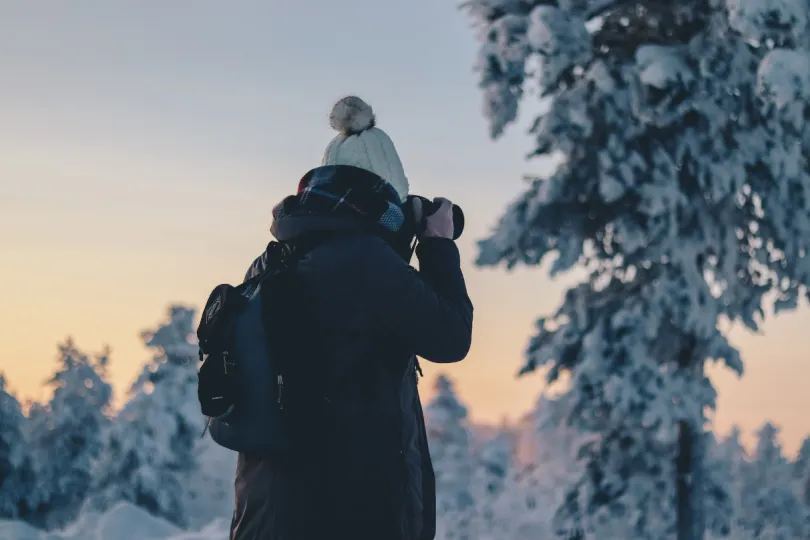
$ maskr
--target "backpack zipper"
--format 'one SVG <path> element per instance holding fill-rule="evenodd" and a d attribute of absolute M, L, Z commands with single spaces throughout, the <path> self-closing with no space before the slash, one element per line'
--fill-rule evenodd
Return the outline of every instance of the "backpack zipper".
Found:
<path fill-rule="evenodd" d="M 283 377 L 280 373 L 277 377 L 277 404 L 279 409 L 283 409 L 282 395 L 283 391 L 284 383 Z"/>

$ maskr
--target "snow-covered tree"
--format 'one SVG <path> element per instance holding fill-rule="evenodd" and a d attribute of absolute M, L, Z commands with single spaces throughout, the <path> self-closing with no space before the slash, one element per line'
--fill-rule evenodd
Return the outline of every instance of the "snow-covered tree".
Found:
<path fill-rule="evenodd" d="M 757 433 L 758 439 L 751 461 L 742 468 L 740 504 L 736 518 L 736 530 L 756 540 L 794 540 L 800 538 L 807 538 L 810 533 L 807 521 L 807 510 L 801 502 L 792 484 L 790 463 L 783 454 L 781 445 L 778 440 L 779 429 L 771 423 L 766 423 Z"/>
<path fill-rule="evenodd" d="M 471 482 L 473 471 L 473 459 L 470 447 L 470 435 L 467 425 L 467 408 L 459 402 L 454 390 L 452 382 L 441 374 L 436 380 L 433 400 L 428 405 L 425 412 L 427 433 L 436 477 L 437 495 L 437 517 L 439 521 L 440 532 L 439 536 L 448 539 L 465 540 L 469 538 L 471 521 L 475 508 Z"/>
<path fill-rule="evenodd" d="M 34 458 L 38 484 L 44 491 L 44 499 L 37 510 L 36 522 L 49 528 L 63 526 L 75 518 L 90 489 L 93 463 L 100 455 L 103 447 L 103 435 L 109 421 L 106 414 L 112 394 L 112 389 L 106 378 L 109 351 L 92 358 L 77 349 L 72 339 L 68 339 L 65 343 L 59 345 L 58 368 L 47 384 L 54 393 L 47 406 L 34 407 L 30 414 L 28 434 Z"/>
<path fill-rule="evenodd" d="M 107 431 L 105 450 L 95 465 L 95 493 L 89 503 L 92 509 L 102 510 L 121 500 L 133 503 L 176 524 L 183 525 L 188 521 L 184 506 L 186 484 L 197 468 L 195 445 L 204 427 L 204 421 L 199 409 L 196 393 L 197 347 L 194 336 L 194 309 L 173 305 L 169 309 L 168 320 L 153 331 L 147 331 L 142 334 L 145 345 L 153 351 L 154 355 L 130 390 L 130 398 Z"/>
<path fill-rule="evenodd" d="M 0 519 L 29 518 L 33 507 L 39 503 L 38 490 L 29 448 L 24 437 L 25 421 L 20 404 L 7 388 L 5 377 L 0 373 Z"/>
<path fill-rule="evenodd" d="M 810 437 L 806 437 L 803 441 L 793 465 L 793 475 L 796 488 L 799 493 L 802 500 L 805 505 L 810 511 Z"/>
<path fill-rule="evenodd" d="M 741 470 L 745 465 L 747 458 L 747 453 L 741 441 L 742 432 L 739 426 L 734 425 L 726 436 L 715 443 L 709 453 L 719 463 L 726 463 L 731 475 L 737 477 L 741 475 Z"/>
<path fill-rule="evenodd" d="M 524 419 L 519 439 L 518 469 L 516 475 L 514 493 L 505 499 L 512 507 L 500 512 L 510 517 L 514 536 L 519 538 L 552 537 L 555 526 L 553 517 L 556 509 L 560 507 L 565 499 L 567 486 L 583 472 L 573 453 L 577 450 L 580 437 L 577 431 L 570 429 L 563 415 L 564 410 L 559 400 L 541 394 L 534 408 Z"/>
<path fill-rule="evenodd" d="M 501 500 L 505 496 L 507 491 L 514 488 L 512 483 L 513 477 L 514 439 L 513 434 L 508 430 L 503 428 L 483 443 L 477 455 L 473 467 L 473 497 L 477 504 L 477 510 L 473 527 L 477 534 L 484 538 L 496 538 L 502 534 L 505 526 L 504 522 L 508 517 L 499 512 Z"/>
<path fill-rule="evenodd" d="M 214 443 L 210 436 L 198 440 L 195 449 L 198 466 L 192 473 L 188 475 L 183 485 L 184 495 L 183 507 L 187 518 L 187 526 L 195 530 L 207 525 L 214 519 L 230 520 L 234 506 L 234 472 L 236 468 L 237 454 Z"/>
<path fill-rule="evenodd" d="M 712 533 L 712 537 L 719 538 L 728 536 L 732 532 L 736 514 L 740 505 L 742 469 L 746 466 L 746 452 L 740 441 L 740 429 L 736 425 L 725 438 L 718 440 L 710 434 L 706 454 L 705 471 L 702 488 L 705 493 L 702 499 L 707 504 L 704 510 L 706 529 Z"/>
<path fill-rule="evenodd" d="M 808 10 L 804 0 L 765 2 L 750 0 L 663 2 L 655 0 L 470 0 L 463 3 L 473 18 L 481 44 L 478 67 L 491 134 L 495 137 L 518 118 L 518 105 L 527 93 L 536 88 L 545 103 L 531 130 L 535 142 L 532 157 L 561 157 L 561 165 L 546 176 L 532 180 L 524 193 L 509 207 L 492 235 L 480 245 L 479 265 L 541 265 L 553 254 L 551 276 L 577 268 L 586 272 L 586 281 L 568 291 L 559 310 L 539 320 L 523 373 L 545 367 L 551 384 L 568 375 L 571 390 L 560 402 L 566 422 L 587 436 L 577 451 L 585 471 L 568 486 L 568 496 L 558 511 L 559 531 L 583 528 L 587 536 L 599 537 L 610 523 L 631 524 L 633 537 L 649 539 L 680 537 L 701 537 L 705 526 L 700 510 L 711 504 L 694 497 L 721 493 L 701 488 L 707 409 L 715 406 L 715 391 L 703 372 L 706 361 L 721 361 L 741 375 L 743 362 L 717 325 L 722 318 L 755 329 L 766 311 L 794 308 L 810 281 L 810 177 L 805 156 L 810 145 L 806 102 L 810 89 L 807 49 Z"/>

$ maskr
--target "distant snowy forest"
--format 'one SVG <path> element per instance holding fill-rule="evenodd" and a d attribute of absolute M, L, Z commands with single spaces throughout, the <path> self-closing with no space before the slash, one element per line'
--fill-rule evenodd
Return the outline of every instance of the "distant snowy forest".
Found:
<path fill-rule="evenodd" d="M 216 519 L 220 539 L 224 533 L 231 512 L 235 455 L 201 436 L 204 424 L 196 397 L 197 348 L 195 342 L 194 309 L 174 305 L 154 329 L 142 333 L 144 344 L 154 352 L 129 390 L 127 402 L 120 411 L 110 410 L 111 388 L 106 375 L 110 354 L 88 355 L 69 340 L 59 346 L 56 370 L 48 383 L 53 395 L 49 402 L 21 404 L 0 381 L 0 518 L 25 522 L 36 528 L 58 530 L 88 516 L 110 512 L 143 525 L 144 517 L 126 509 L 133 505 L 158 518 L 149 531 L 200 530 Z M 542 397 L 517 425 L 477 426 L 469 422 L 468 409 L 446 376 L 436 378 L 434 396 L 425 409 L 432 455 L 438 481 L 439 539 L 539 539 L 555 537 L 555 510 L 567 502 L 567 490 L 583 473 L 582 448 L 594 443 L 594 438 L 559 421 L 554 402 Z M 707 521 L 718 534 L 726 532 L 736 539 L 806 539 L 810 517 L 810 437 L 795 460 L 783 455 L 776 427 L 768 423 L 759 431 L 756 449 L 748 456 L 740 443 L 737 430 L 724 440 L 710 442 L 707 493 L 711 498 Z M 641 520 L 654 518 L 647 500 L 638 499 L 638 506 L 631 509 Z M 648 480 L 626 486 L 640 496 L 649 488 Z M 631 538 L 614 531 L 598 538 Z M 662 457 L 643 456 L 649 463 Z"/>

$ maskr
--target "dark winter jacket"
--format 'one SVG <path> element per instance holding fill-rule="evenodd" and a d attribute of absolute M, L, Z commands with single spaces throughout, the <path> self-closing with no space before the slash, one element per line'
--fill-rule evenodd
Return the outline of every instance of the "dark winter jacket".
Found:
<path fill-rule="evenodd" d="M 292 456 L 239 455 L 236 478 L 236 504 L 230 540 L 432 540 L 435 535 L 435 483 L 419 396 L 416 354 L 432 362 L 449 363 L 464 359 L 470 348 L 473 312 L 460 267 L 459 252 L 453 240 L 426 238 L 416 251 L 421 271 L 414 270 L 383 236 L 350 218 L 287 216 L 275 222 L 273 232 L 281 242 L 320 230 L 342 232 L 312 250 L 298 263 L 297 270 L 306 290 L 307 321 L 286 324 L 281 317 L 277 325 L 287 325 L 279 334 L 300 344 L 305 358 L 319 357 L 318 367 L 304 366 L 301 377 L 311 376 L 312 384 L 323 395 L 322 408 L 300 423 L 299 444 Z"/>

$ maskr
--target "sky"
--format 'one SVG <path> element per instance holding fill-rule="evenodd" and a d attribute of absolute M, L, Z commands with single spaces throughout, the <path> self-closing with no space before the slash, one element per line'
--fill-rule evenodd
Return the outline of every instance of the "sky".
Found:
<path fill-rule="evenodd" d="M 475 268 L 476 242 L 487 234 L 508 202 L 522 191 L 524 174 L 542 172 L 547 165 L 523 160 L 532 147 L 527 131 L 533 105 L 502 140 L 490 141 L 473 70 L 476 49 L 473 32 L 455 0 L 388 2 L 374 0 L 244 1 L 237 3 L 202 0 L 180 2 L 100 0 L 43 4 L 0 0 L 0 278 L 4 284 L 0 311 L 0 369 L 22 399 L 45 399 L 44 382 L 55 366 L 57 343 L 71 335 L 84 350 L 112 347 L 111 377 L 120 398 L 149 355 L 138 334 L 162 320 L 171 301 L 201 307 L 213 285 L 240 280 L 247 266 L 269 240 L 270 208 L 294 189 L 302 173 L 319 164 L 325 146 L 334 135 L 327 122 L 332 103 L 346 94 L 359 94 L 375 108 L 379 126 L 393 138 L 415 193 L 447 197 L 464 207 L 468 225 L 459 243 L 476 314 L 473 349 L 465 362 L 444 368 L 477 422 L 515 419 L 532 408 L 543 386 L 541 374 L 515 379 L 535 319 L 554 310 L 573 277 L 550 280 L 542 268 L 507 270 Z M 749 436 L 768 418 L 780 426 L 787 451 L 793 452 L 810 429 L 806 335 L 810 314 L 806 307 L 767 322 L 759 335 L 735 329 L 730 334 L 747 362 L 743 379 L 714 368 L 710 371 L 721 395 L 714 423 L 719 433 L 738 423 Z M 438 371 L 429 365 L 425 373 L 431 380 Z M 430 397 L 429 380 L 422 394 Z"/>

